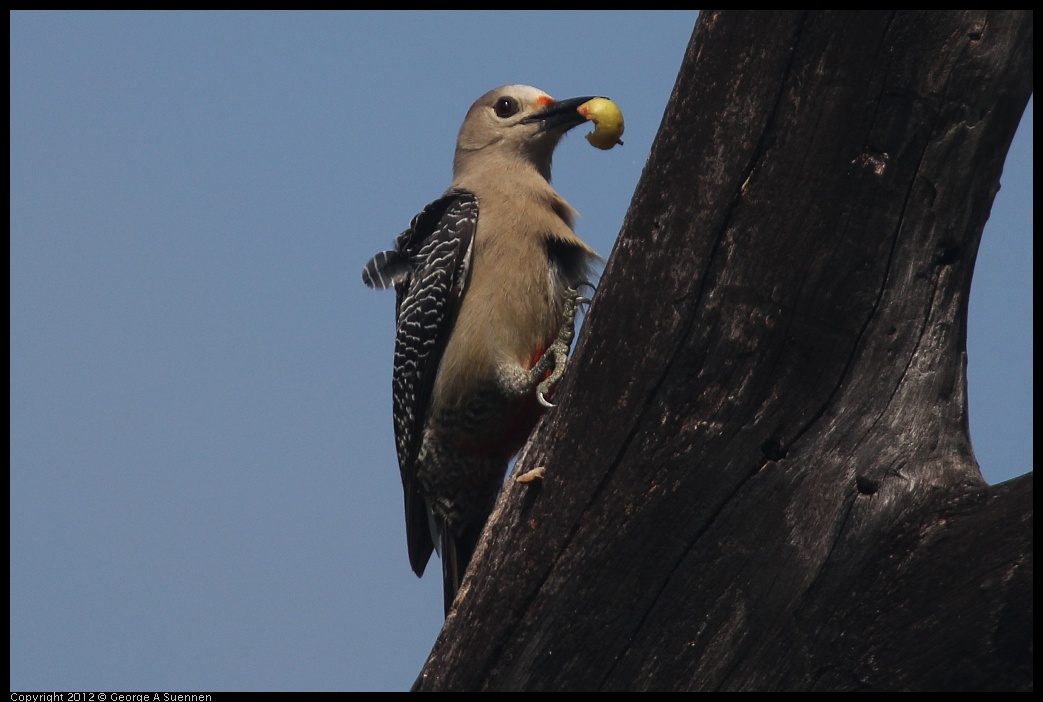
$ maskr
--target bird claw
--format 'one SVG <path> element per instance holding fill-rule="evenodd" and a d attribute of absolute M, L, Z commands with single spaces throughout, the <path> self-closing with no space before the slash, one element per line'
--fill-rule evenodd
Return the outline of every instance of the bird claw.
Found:
<path fill-rule="evenodd" d="M 592 303 L 592 298 L 598 288 L 592 283 L 588 281 L 583 281 L 578 283 L 575 290 L 573 291 L 575 304 L 577 308 L 581 305 L 586 305 L 588 309 Z M 579 289 L 584 288 L 590 288 L 590 296 L 583 295 L 579 294 Z"/>
<path fill-rule="evenodd" d="M 539 389 L 536 394 L 538 402 L 545 408 L 554 408 L 556 405 L 550 402 L 545 398 L 544 393 L 544 389 Z M 540 388 L 542 388 L 543 384 L 541 384 Z"/>

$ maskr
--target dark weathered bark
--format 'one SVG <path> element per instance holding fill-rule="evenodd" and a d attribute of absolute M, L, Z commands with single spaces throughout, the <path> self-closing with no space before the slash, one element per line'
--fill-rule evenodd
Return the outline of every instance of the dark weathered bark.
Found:
<path fill-rule="evenodd" d="M 557 400 L 518 468 L 547 467 L 543 483 L 508 483 L 456 604 L 417 684 L 417 689 L 802 689 L 1032 689 L 1032 475 L 989 488 L 980 476 L 968 436 L 965 369 L 967 303 L 974 260 L 1009 145 L 1032 89 L 1032 13 L 1028 12 L 702 13 L 656 141 Z"/>

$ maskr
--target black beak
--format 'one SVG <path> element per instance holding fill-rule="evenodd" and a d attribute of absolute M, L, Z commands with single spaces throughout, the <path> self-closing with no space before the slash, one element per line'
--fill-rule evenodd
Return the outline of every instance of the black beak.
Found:
<path fill-rule="evenodd" d="M 522 121 L 527 123 L 536 122 L 541 123 L 541 132 L 553 129 L 559 129 L 563 132 L 587 121 L 586 117 L 580 114 L 577 110 L 580 106 L 592 99 L 593 95 L 566 99 L 555 102 L 544 109 L 529 116 Z"/>

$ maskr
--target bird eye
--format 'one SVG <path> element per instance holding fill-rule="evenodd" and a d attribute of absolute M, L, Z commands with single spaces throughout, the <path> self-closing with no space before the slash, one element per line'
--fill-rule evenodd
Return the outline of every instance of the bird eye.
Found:
<path fill-rule="evenodd" d="M 514 115 L 520 110 L 517 102 L 514 98 L 508 97 L 501 97 L 496 102 L 494 106 L 494 110 L 497 116 L 501 118 L 506 118 Z"/>

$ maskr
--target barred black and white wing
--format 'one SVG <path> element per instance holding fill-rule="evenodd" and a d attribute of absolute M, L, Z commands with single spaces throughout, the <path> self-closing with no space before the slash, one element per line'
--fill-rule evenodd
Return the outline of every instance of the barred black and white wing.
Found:
<path fill-rule="evenodd" d="M 478 213 L 478 199 L 469 192 L 451 191 L 414 216 L 409 228 L 397 237 L 394 249 L 379 253 L 363 269 L 363 281 L 372 288 L 395 287 L 397 296 L 397 322 L 393 376 L 393 412 L 397 451 L 404 489 L 408 547 L 411 566 L 418 575 L 422 573 L 433 548 L 426 506 L 416 481 L 416 464 L 436 374 L 465 289 Z"/>

